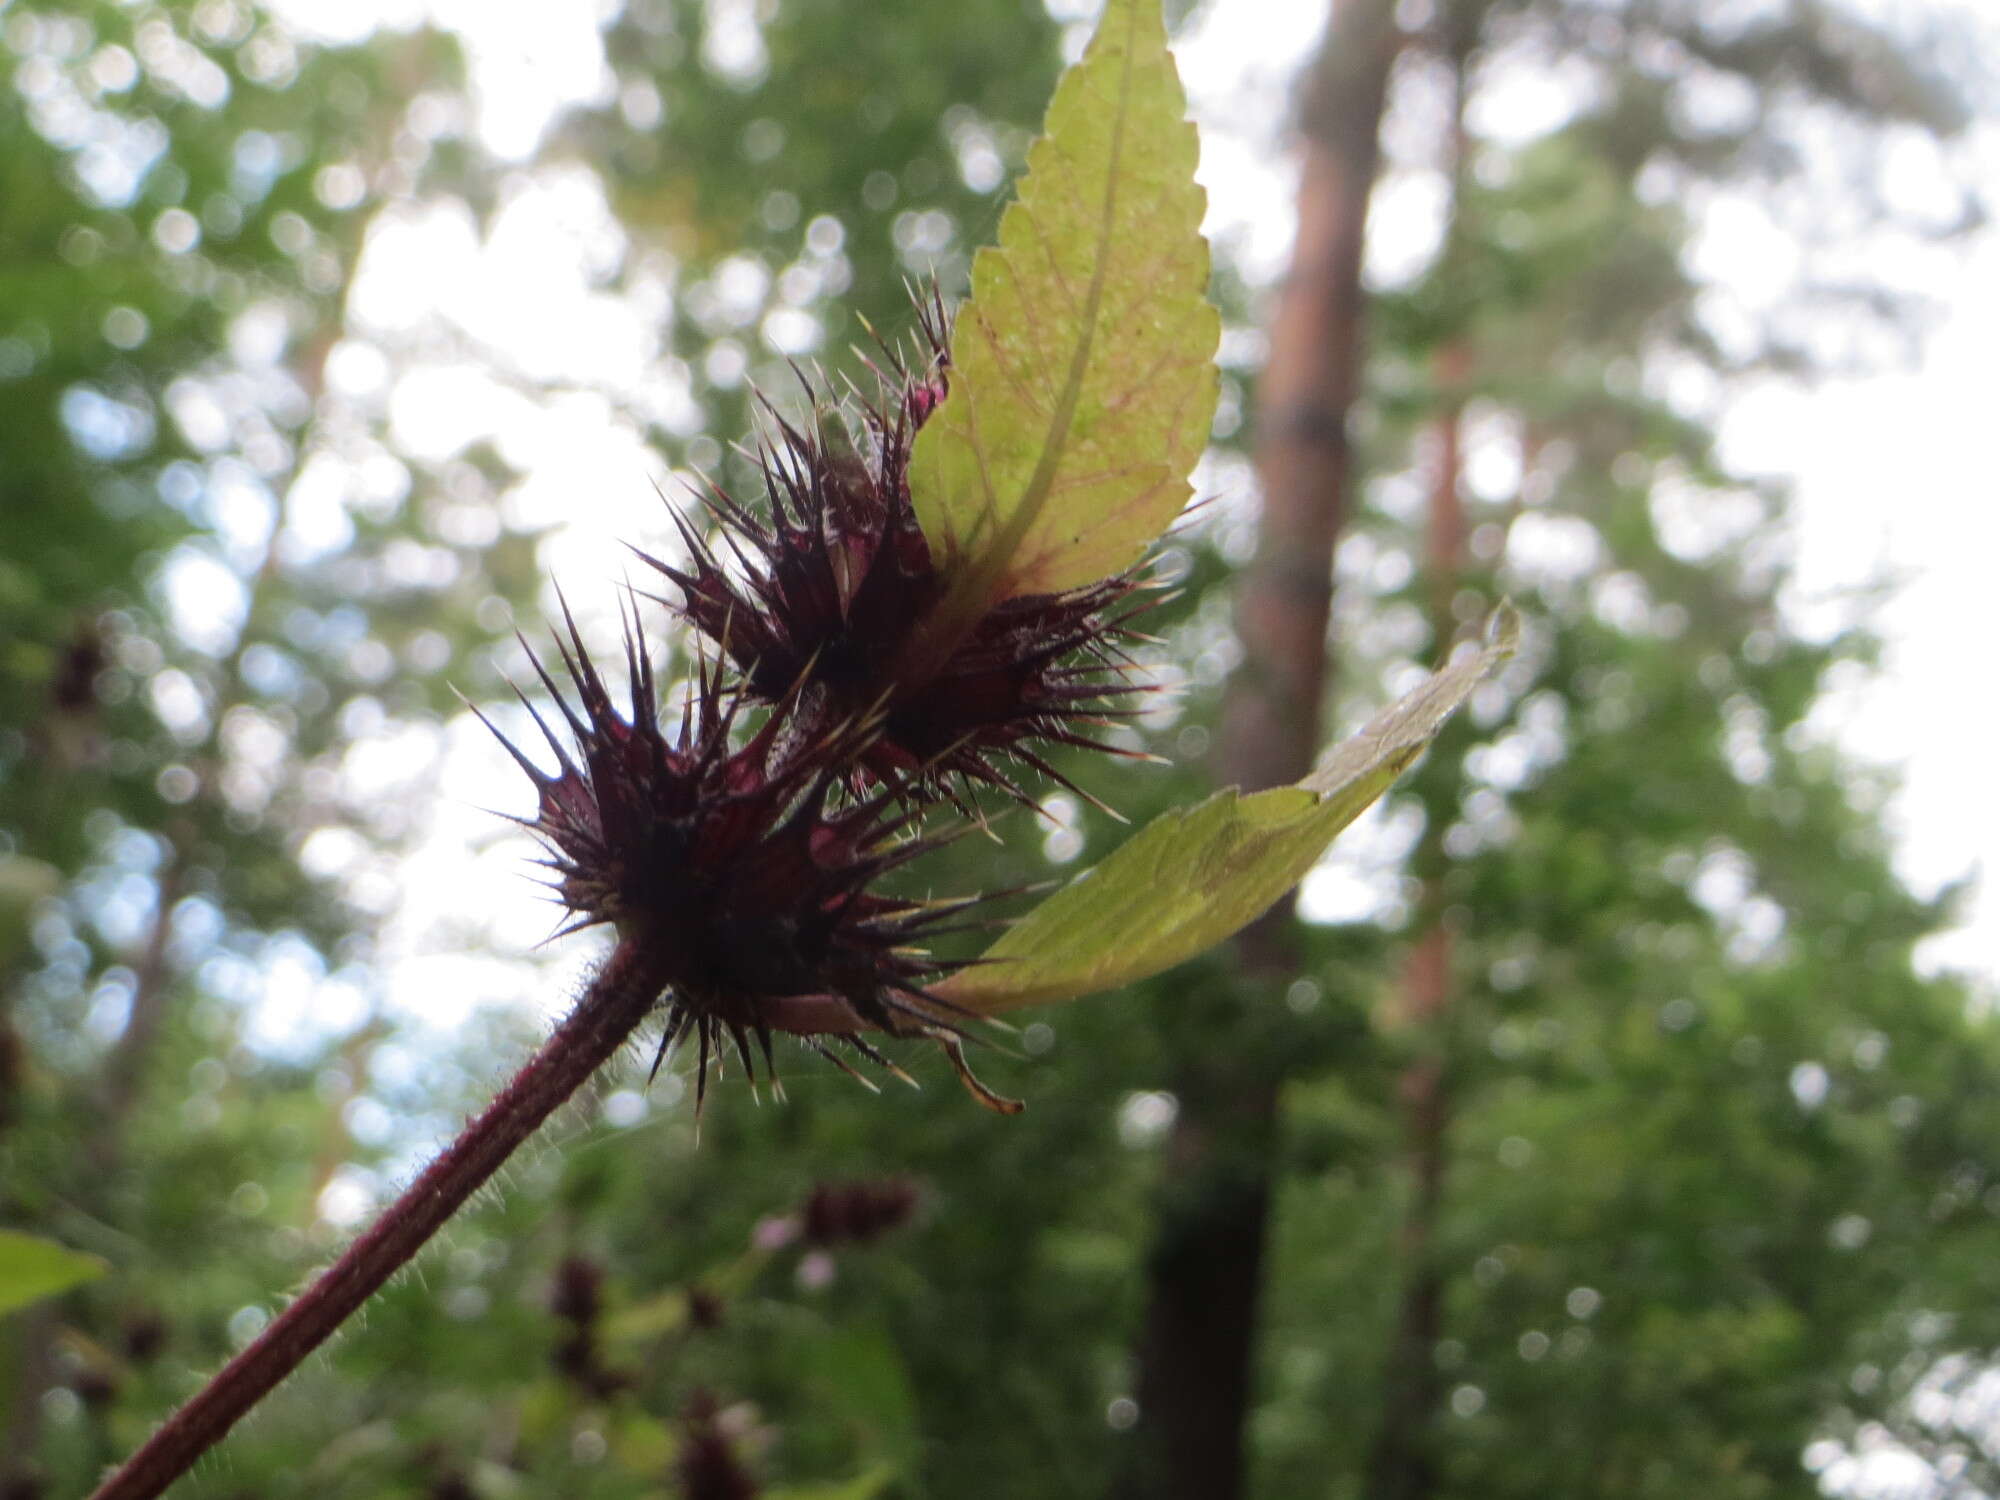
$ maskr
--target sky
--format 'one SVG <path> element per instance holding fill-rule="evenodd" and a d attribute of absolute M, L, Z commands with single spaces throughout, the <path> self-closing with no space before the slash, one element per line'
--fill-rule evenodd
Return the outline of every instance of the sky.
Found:
<path fill-rule="evenodd" d="M 2000 477 L 1991 454 L 1991 436 L 2000 401 L 1993 351 L 2000 338 L 2000 238 L 1988 232 L 1960 259 L 1934 294 L 1950 308 L 1915 367 L 1804 389 L 1773 387 L 1744 402 L 1726 421 L 1724 455 L 1742 467 L 1792 476 L 1797 517 L 1801 608 L 1841 603 L 1879 578 L 1894 582 L 1872 622 L 1888 643 L 1884 670 L 1872 680 L 1827 695 L 1818 716 L 1846 747 L 1870 763 L 1898 768 L 1904 785 L 1888 807 L 1903 877 L 1926 894 L 1965 877 L 1988 877 L 1969 896 L 1958 928 L 1929 942 L 1925 962 L 1970 971 L 1990 987 L 2000 980 L 2000 804 L 1992 658 L 1980 642 L 1994 615 L 1993 559 L 2000 554 Z M 2000 155 L 1988 140 L 1989 180 L 2000 181 Z"/>
<path fill-rule="evenodd" d="M 2000 234 L 1984 233 L 1945 253 L 1871 245 L 1869 271 L 1921 288 L 1942 314 L 1919 351 L 1904 365 L 1806 388 L 1775 382 L 1729 393 L 1715 403 L 1725 460 L 1745 471 L 1791 480 L 1799 581 L 1788 606 L 1802 630 L 1864 617 L 1888 638 L 1887 671 L 1829 694 L 1815 725 L 1867 761 L 1898 768 L 1904 783 L 1889 809 L 1903 876 L 1925 893 L 1979 871 L 2000 824 L 1978 638 L 2000 524 L 1986 438 L 1999 392 L 1990 354 L 2000 333 Z M 556 381 L 586 370 L 641 384 L 655 349 L 628 306 L 589 289 L 577 267 L 604 253 L 618 229 L 585 173 L 528 184 L 482 244 L 465 214 L 401 214 L 378 228 L 350 300 L 361 322 L 400 327 L 439 309 L 517 370 Z M 539 408 L 469 364 L 436 364 L 398 381 L 388 396 L 396 440 L 412 453 L 448 453 L 476 434 L 495 433 L 528 480 L 508 501 L 518 519 L 571 518 L 543 560 L 560 577 L 619 577 L 626 539 L 658 530 L 655 482 L 672 480 L 596 397 L 573 396 Z M 489 808 L 520 803 L 515 771 L 466 720 L 451 727 L 444 783 L 464 793 L 443 801 L 431 841 L 403 871 L 391 937 L 393 1007 L 444 1029 L 463 1023 L 469 1004 L 440 1004 L 440 996 L 480 996 L 507 1005 L 548 987 L 511 957 L 547 928 L 513 859 L 498 856 Z M 1293 166 L 1282 144 L 1290 81 L 1324 24 L 1325 0 L 1222 0 L 1175 42 L 1203 139 L 1202 178 L 1211 195 L 1209 230 L 1253 276 L 1276 277 L 1290 245 Z M 557 111 L 605 86 L 592 6 L 554 7 L 525 0 L 281 0 L 299 24 L 334 39 L 430 16 L 462 34 L 472 58 L 481 141 L 502 159 L 524 159 Z M 1798 255 L 1754 201 L 1707 203 L 1693 263 L 1727 296 L 1754 307 L 1783 281 Z M 1436 239 L 1436 198 L 1419 174 L 1397 174 L 1392 167 L 1371 220 L 1370 276 L 1390 282 L 1420 263 Z M 1560 69 L 1523 67 L 1479 99 L 1481 133 L 1525 140 L 1557 124 L 1574 102 Z M 2000 889 L 1975 891 L 1956 930 L 1932 942 L 1924 961 L 2000 981 Z M 1306 909 L 1328 918 L 1351 913 L 1375 862 L 1363 835 L 1306 888 Z M 755 65 L 754 0 L 709 0 L 711 49 L 726 66 Z M 337 349 L 327 374 L 335 387 L 366 391 L 391 377 L 362 342 Z M 491 946 L 439 944 L 433 933 L 469 907 L 485 912 Z M 2000 184 L 2000 132 L 1989 125 L 1966 150 L 1961 169 Z M 2000 56 L 2000 19 L 1971 0 L 1931 0 L 1920 11 L 1981 16 Z M 1080 48 L 1094 0 L 1046 0 Z M 1937 187 L 1914 155 L 1893 177 L 1912 203 Z M 290 528 L 309 536 L 314 512 L 309 485 L 287 502 Z M 376 756 L 385 779 L 401 751 L 387 745 Z M 328 869 L 356 851 L 320 848 Z M 1867 592 L 1886 578 L 1897 585 L 1884 601 Z"/>

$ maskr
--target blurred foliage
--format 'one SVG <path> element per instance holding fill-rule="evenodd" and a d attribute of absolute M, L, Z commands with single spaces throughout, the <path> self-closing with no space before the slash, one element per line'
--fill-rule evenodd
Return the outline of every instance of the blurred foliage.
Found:
<path fill-rule="evenodd" d="M 1956 980 L 1920 977 L 1912 948 L 1950 916 L 1894 880 L 1877 779 L 1844 760 L 1808 722 L 1820 691 L 1873 661 L 1865 631 L 1805 636 L 1783 612 L 1783 495 L 1722 470 L 1703 410 L 1664 399 L 1654 368 L 1691 359 L 1713 375 L 1818 357 L 1799 307 L 1721 340 L 1685 267 L 1699 194 L 1796 182 L 1806 116 L 1869 132 L 1950 127 L 1961 113 L 1915 58 L 1834 6 L 1792 5 L 1730 30 L 1693 5 L 1438 5 L 1396 83 L 1414 110 L 1453 46 L 1495 71 L 1560 54 L 1598 80 L 1582 113 L 1538 141 L 1477 141 L 1442 251 L 1378 297 L 1363 437 L 1370 484 L 1339 556 L 1342 724 L 1437 652 L 1420 558 L 1429 424 L 1463 400 L 1470 443 L 1509 462 L 1468 485 L 1469 561 L 1453 609 L 1468 624 L 1505 592 L 1535 624 L 1522 654 L 1343 857 L 1368 911 L 1300 933 L 1307 961 L 1281 999 L 1252 988 L 1214 955 L 1122 994 L 1031 1014 L 981 1070 L 1031 1108 L 1011 1122 L 972 1107 L 937 1059 L 909 1060 L 926 1088 L 873 1097 L 811 1058 L 787 1059 L 783 1106 L 724 1091 L 696 1133 L 671 1069 L 643 1098 L 644 1057 L 611 1078 L 181 1489 L 189 1496 L 668 1496 L 718 1450 L 777 1495 L 1103 1494 L 1121 1462 L 1145 1259 L 1177 1205 L 1154 1198 L 1172 1072 L 1224 1053 L 1283 1081 L 1282 1171 L 1252 1445 L 1256 1494 L 1357 1496 L 1399 1286 L 1397 1077 L 1415 1056 L 1439 1060 L 1453 1098 L 1435 1447 L 1439 1494 L 1810 1495 L 1807 1444 L 1910 1441 L 1963 1487 L 1995 1451 L 1965 1403 L 2000 1336 L 1995 1033 Z M 430 821 L 459 685 L 497 699 L 496 638 L 542 586 L 505 440 L 438 451 L 399 436 L 389 392 L 424 361 L 490 357 L 497 382 L 535 397 L 595 386 L 618 430 L 741 488 L 751 380 L 790 400 L 789 357 L 859 372 L 845 346 L 908 327 L 903 281 L 937 269 L 950 290 L 991 228 L 1056 71 L 1062 29 L 1035 0 L 882 10 L 853 0 L 631 0 L 602 23 L 606 87 L 565 114 L 527 162 L 495 161 L 469 132 L 478 108 L 452 38 L 420 29 L 333 46 L 246 2 L 16 4 L 0 9 L 0 390 L 10 421 L 0 489 L 0 1222 L 103 1258 L 110 1275 L 0 1320 L 0 1455 L 70 1495 L 196 1386 L 338 1242 L 342 1194 L 400 1170 L 496 1081 L 531 1027 L 488 1014 L 450 1049 L 387 1006 L 383 931 Z M 530 185 L 583 173 L 613 212 L 617 241 L 586 277 L 659 340 L 644 388 L 516 369 L 462 328 L 360 329 L 345 295 L 384 229 L 443 206 L 485 234 Z M 1248 516 L 1226 499 L 1167 550 L 1184 590 L 1152 623 L 1186 691 L 1143 726 L 1170 766 L 1074 773 L 1136 823 L 1198 796 Z M 939 891 L 1025 885 L 1117 846 L 1119 828 L 1063 799 L 1063 829 L 1013 814 L 918 872 Z M 869 1243 L 813 1244 L 805 1210 L 817 1186 L 889 1179 L 919 1185 L 912 1221 Z M 1437 915 L 1456 933 L 1455 1003 L 1439 1033 L 1398 1025 L 1390 999 L 1408 936 Z M 1251 408 L 1255 310 L 1225 266 L 1225 413 Z M 1724 129 L 1688 107 L 1690 79 L 1751 79 L 1759 107 Z M 1863 181 L 1853 200 L 1813 199 L 1799 225 L 1877 210 Z M 311 1021 L 273 1044 L 261 1018 L 288 993 Z M 1443 347 L 1469 350 L 1464 389 L 1438 378 Z M 1870 294 L 1871 317 L 1895 332 L 1908 311 Z M 382 379 L 329 378 L 379 357 Z"/>

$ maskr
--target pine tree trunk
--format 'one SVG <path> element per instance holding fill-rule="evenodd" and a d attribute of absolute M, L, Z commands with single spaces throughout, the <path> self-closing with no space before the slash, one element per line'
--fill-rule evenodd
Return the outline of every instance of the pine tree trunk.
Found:
<path fill-rule="evenodd" d="M 1224 707 L 1217 761 L 1220 780 L 1254 790 L 1295 780 L 1308 771 L 1320 746 L 1334 550 L 1351 486 L 1349 415 L 1360 385 L 1363 349 L 1362 250 L 1387 78 L 1398 44 L 1391 0 L 1336 0 L 1325 41 L 1301 97 L 1302 166 L 1297 234 L 1290 271 L 1274 306 L 1268 363 L 1259 388 L 1256 456 L 1263 498 L 1259 552 L 1239 584 L 1238 629 L 1246 654 Z M 1159 1223 L 1148 1267 L 1149 1303 L 1139 1349 L 1139 1427 L 1121 1493 L 1146 1500 L 1234 1500 L 1244 1493 L 1244 1441 L 1267 1228 L 1281 1076 L 1266 1054 L 1231 1048 L 1224 1033 L 1174 1079 L 1180 1107 L 1167 1156 Z M 1287 907 L 1238 940 L 1239 970 L 1268 979 L 1273 995 L 1297 966 Z"/>
<path fill-rule="evenodd" d="M 1453 985 L 1454 934 L 1444 921 L 1439 872 L 1446 858 L 1441 832 L 1447 820 L 1433 809 L 1413 865 L 1424 881 L 1423 922 L 1404 969 L 1395 1014 L 1381 1018 L 1382 1029 L 1403 1031 L 1417 1037 L 1418 1055 L 1400 1079 L 1409 1194 L 1396 1255 L 1404 1280 L 1384 1368 L 1382 1417 L 1369 1455 L 1366 1493 L 1374 1500 L 1426 1500 L 1436 1491 L 1437 1463 L 1431 1434 L 1444 1397 L 1435 1351 L 1442 1335 L 1443 1279 L 1434 1245 L 1445 1183 L 1451 1110 L 1448 1043 Z M 1457 627 L 1455 603 L 1460 586 L 1467 531 L 1462 494 L 1464 397 L 1473 369 L 1472 349 L 1460 339 L 1437 350 L 1432 369 L 1442 405 L 1434 425 L 1434 457 L 1423 549 L 1433 640 L 1440 655 L 1449 649 Z M 1446 165 L 1452 185 L 1447 257 L 1454 253 L 1469 144 L 1464 121 L 1467 61 L 1476 11 L 1460 15 L 1439 39 L 1453 66 L 1453 104 Z"/>
<path fill-rule="evenodd" d="M 1450 999 L 1451 932 L 1434 919 L 1414 945 L 1403 977 L 1400 1001 L 1407 1013 L 1403 1023 L 1427 1033 L 1434 1049 L 1406 1068 L 1399 1091 L 1404 1111 L 1409 1197 L 1397 1245 L 1397 1260 L 1405 1277 L 1384 1369 L 1382 1418 L 1369 1454 L 1366 1493 L 1372 1500 L 1422 1500 L 1433 1492 L 1437 1472 L 1429 1434 L 1443 1394 L 1434 1352 L 1441 1335 L 1443 1287 L 1433 1248 L 1443 1193 L 1449 1102 L 1443 1052 L 1435 1043 Z"/>

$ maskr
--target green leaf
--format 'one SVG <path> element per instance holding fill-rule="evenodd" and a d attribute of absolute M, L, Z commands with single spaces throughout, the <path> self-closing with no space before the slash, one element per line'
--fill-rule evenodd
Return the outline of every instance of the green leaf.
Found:
<path fill-rule="evenodd" d="M 54 1242 L 13 1231 L 0 1229 L 0 1315 L 101 1276 L 107 1268 L 99 1258 L 70 1250 Z"/>
<path fill-rule="evenodd" d="M 827 1331 L 823 1336 L 800 1341 L 797 1367 L 817 1390 L 823 1410 L 856 1428 L 862 1455 L 873 1466 L 885 1467 L 894 1473 L 907 1474 L 914 1468 L 919 1446 L 918 1406 L 906 1363 L 895 1344 L 881 1331 L 868 1326 Z"/>
<path fill-rule="evenodd" d="M 62 886 L 61 871 L 45 862 L 19 855 L 0 855 L 0 972 L 10 967 L 18 955 L 26 950 L 33 913 L 39 903 L 57 894 Z"/>
<path fill-rule="evenodd" d="M 872 1500 L 886 1490 L 895 1476 L 894 1471 L 886 1467 L 876 1467 L 849 1480 L 791 1486 L 765 1492 L 769 1500 Z"/>
<path fill-rule="evenodd" d="M 1210 255 L 1200 232 L 1206 196 L 1193 180 L 1199 147 L 1167 43 L 1158 0 L 1109 0 L 1091 45 L 1054 92 L 1042 137 L 1031 148 L 1018 196 L 1001 218 L 997 244 L 974 257 L 970 298 L 959 311 L 952 339 L 951 393 L 917 436 L 910 472 L 913 501 L 923 532 L 973 608 L 1015 595 L 1073 588 L 1123 570 L 1178 516 L 1190 493 L 1187 477 L 1207 439 L 1217 397 L 1218 314 L 1206 299 Z"/>
<path fill-rule="evenodd" d="M 1495 616 L 1487 645 L 1440 671 L 1331 752 L 1314 772 L 1297 785 L 1244 795 L 1233 789 L 1157 818 L 1099 865 L 1051 896 L 987 950 L 987 962 L 953 975 L 936 990 L 956 1004 L 984 1014 L 1116 988 L 1161 972 L 1232 936 L 1268 909 L 1308 872 L 1332 839 L 1380 796 L 1416 759 L 1477 683 L 1515 650 L 1519 618 L 1505 605 Z"/>

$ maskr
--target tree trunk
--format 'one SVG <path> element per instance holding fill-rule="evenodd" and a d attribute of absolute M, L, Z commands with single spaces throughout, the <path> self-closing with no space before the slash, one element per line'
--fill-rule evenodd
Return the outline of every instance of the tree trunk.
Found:
<path fill-rule="evenodd" d="M 1397 1242 L 1397 1260 L 1406 1275 L 1384 1370 L 1382 1419 L 1369 1455 L 1366 1494 L 1373 1500 L 1421 1500 L 1434 1490 L 1437 1469 L 1428 1436 L 1442 1396 L 1435 1352 L 1441 1333 L 1443 1286 L 1433 1248 L 1444 1180 L 1449 1104 L 1444 1056 L 1436 1035 L 1449 1004 L 1452 945 L 1450 930 L 1434 919 L 1413 946 L 1404 975 L 1400 1000 L 1407 1011 L 1406 1024 L 1427 1031 L 1434 1048 L 1406 1069 L 1399 1092 L 1405 1115 L 1410 1196 Z"/>
<path fill-rule="evenodd" d="M 1237 623 L 1245 657 L 1224 706 L 1217 761 L 1220 779 L 1253 790 L 1296 780 L 1310 769 L 1320 745 L 1334 551 L 1351 484 L 1349 414 L 1360 387 L 1363 348 L 1361 268 L 1367 206 L 1378 162 L 1377 131 L 1398 39 L 1390 0 L 1336 0 L 1321 53 L 1307 75 L 1301 99 L 1302 163 L 1297 234 L 1289 274 L 1273 308 L 1269 359 L 1259 388 L 1256 456 L 1263 499 L 1259 551 L 1240 581 Z M 1146 1500 L 1234 1500 L 1244 1492 L 1243 1430 L 1249 1406 L 1259 1287 L 1263 1272 L 1281 1072 L 1264 1049 L 1232 1048 L 1226 1032 L 1180 1069 L 1173 1086 L 1181 1104 L 1167 1154 L 1139 1356 L 1137 1442 L 1121 1493 Z M 1287 906 L 1253 927 L 1238 942 L 1239 969 L 1277 987 L 1296 967 Z"/>
<path fill-rule="evenodd" d="M 1397 1245 L 1397 1262 L 1405 1278 L 1384 1366 L 1382 1419 L 1369 1454 L 1367 1493 L 1371 1500 L 1426 1500 L 1436 1490 L 1437 1466 L 1431 1435 L 1443 1394 L 1435 1353 L 1442 1334 L 1443 1281 L 1435 1246 L 1446 1171 L 1450 1114 L 1448 1051 L 1454 947 L 1452 930 L 1445 924 L 1439 872 L 1446 858 L 1441 835 L 1448 818 L 1433 807 L 1413 866 L 1424 881 L 1423 924 L 1408 957 L 1394 1013 L 1380 1017 L 1382 1029 L 1414 1033 L 1420 1053 L 1400 1079 L 1409 1196 Z M 1462 339 L 1446 343 L 1434 355 L 1433 372 L 1441 406 L 1433 427 L 1434 459 L 1425 530 L 1423 559 L 1435 648 L 1441 656 L 1452 645 L 1467 530 L 1462 493 L 1464 396 L 1473 370 L 1472 348 Z M 1469 145 L 1464 120 L 1467 65 L 1478 11 L 1459 12 L 1439 39 L 1453 67 L 1453 106 L 1445 156 L 1453 193 L 1446 256 L 1453 254 Z"/>

